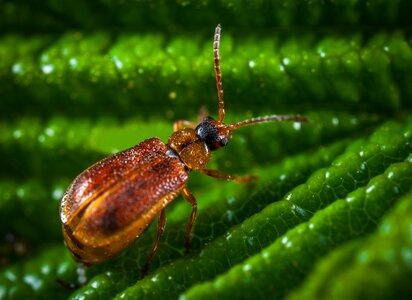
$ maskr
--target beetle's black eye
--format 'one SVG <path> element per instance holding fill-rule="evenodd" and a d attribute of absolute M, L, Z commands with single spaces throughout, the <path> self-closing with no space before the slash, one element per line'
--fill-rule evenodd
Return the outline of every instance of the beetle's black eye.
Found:
<path fill-rule="evenodd" d="M 210 117 L 208 117 L 203 120 L 195 129 L 195 130 L 197 134 L 206 144 L 210 150 L 214 150 L 220 148 L 224 146 L 228 143 L 229 140 L 227 136 L 220 130 L 215 125 L 216 121 L 215 121 Z"/>
<path fill-rule="evenodd" d="M 201 139 L 205 141 L 205 142 L 208 146 L 213 144 L 217 141 L 219 137 L 217 128 L 210 122 L 207 120 L 205 120 L 197 126 L 195 130 L 197 134 Z"/>

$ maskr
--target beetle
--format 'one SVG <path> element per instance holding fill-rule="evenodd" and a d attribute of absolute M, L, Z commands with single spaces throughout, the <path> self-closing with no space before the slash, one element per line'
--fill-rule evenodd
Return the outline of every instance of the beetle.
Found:
<path fill-rule="evenodd" d="M 188 252 L 191 246 L 191 234 L 197 211 L 197 201 L 187 186 L 190 171 L 198 171 L 208 176 L 239 182 L 250 182 L 253 176 L 237 177 L 214 170 L 205 169 L 211 157 L 211 152 L 227 145 L 231 138 L 232 131 L 242 127 L 258 123 L 290 121 L 295 122 L 308 122 L 307 118 L 300 116 L 285 116 L 273 115 L 254 118 L 231 124 L 224 124 L 225 113 L 219 53 L 221 26 L 217 25 L 213 41 L 214 67 L 218 98 L 218 108 L 219 116 L 216 120 L 209 116 L 202 119 L 199 124 L 188 121 L 181 120 L 174 123 L 174 131 L 166 144 L 157 138 L 150 138 L 137 145 L 108 157 L 96 163 L 77 176 L 68 188 L 61 201 L 60 214 L 64 239 L 66 245 L 77 261 L 87 265 L 102 262 L 116 255 L 141 236 L 151 223 L 158 217 L 157 237 L 149 253 L 143 268 L 143 273 L 147 272 L 150 263 L 158 247 L 166 225 L 165 207 L 180 194 L 191 204 L 192 210 L 186 229 L 185 247 Z"/>

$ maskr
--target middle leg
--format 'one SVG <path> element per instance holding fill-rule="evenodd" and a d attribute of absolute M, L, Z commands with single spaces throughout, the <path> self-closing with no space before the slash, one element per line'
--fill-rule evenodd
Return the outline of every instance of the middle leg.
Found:
<path fill-rule="evenodd" d="M 160 243 L 161 237 L 163 234 L 165 229 L 166 223 L 165 209 L 162 209 L 159 215 L 157 230 L 157 237 L 149 253 L 145 263 L 142 269 L 141 276 L 142 277 L 143 277 L 147 274 L 151 261 L 157 250 Z"/>
<path fill-rule="evenodd" d="M 224 173 L 218 170 L 213 170 L 203 169 L 198 171 L 208 176 L 216 178 L 223 179 L 231 181 L 243 183 L 247 183 L 257 179 L 257 176 L 247 176 L 239 177 L 229 174 Z"/>
<path fill-rule="evenodd" d="M 190 252 L 191 247 L 192 237 L 192 231 L 193 225 L 195 221 L 197 213 L 197 202 L 195 198 L 192 193 L 191 193 L 187 187 L 185 187 L 182 192 L 183 193 L 183 197 L 191 204 L 192 208 L 192 212 L 188 223 L 186 227 L 186 236 L 185 243 L 186 253 Z"/>

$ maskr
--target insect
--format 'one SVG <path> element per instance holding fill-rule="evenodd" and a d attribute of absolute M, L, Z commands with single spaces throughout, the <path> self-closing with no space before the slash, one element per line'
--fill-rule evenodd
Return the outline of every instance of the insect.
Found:
<path fill-rule="evenodd" d="M 190 171 L 198 171 L 208 176 L 239 182 L 250 182 L 254 177 L 237 177 L 205 168 L 211 157 L 211 152 L 227 145 L 232 137 L 231 133 L 239 128 L 257 123 L 290 121 L 297 122 L 307 122 L 306 117 L 273 115 L 262 117 L 258 117 L 232 124 L 224 124 L 225 113 L 219 52 L 221 27 L 219 24 L 215 30 L 213 45 L 215 74 L 218 96 L 219 118 L 216 120 L 209 116 L 205 118 L 198 124 L 182 120 L 174 123 L 174 131 L 166 144 L 157 138 L 150 138 L 137 145 L 106 158 L 91 166 L 75 178 L 63 196 L 60 207 L 60 215 L 65 243 L 77 261 L 90 265 L 109 259 L 120 252 L 142 235 L 149 225 L 158 217 L 157 237 L 149 253 L 142 273 L 147 272 L 150 263 L 157 249 L 166 224 L 165 207 L 180 194 L 191 204 L 192 210 L 186 229 L 185 247 L 188 251 L 191 246 L 191 234 L 197 211 L 197 201 L 187 186 Z"/>

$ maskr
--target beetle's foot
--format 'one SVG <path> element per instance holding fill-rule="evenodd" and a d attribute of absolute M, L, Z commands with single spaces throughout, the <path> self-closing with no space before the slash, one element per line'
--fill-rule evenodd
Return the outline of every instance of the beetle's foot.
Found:
<path fill-rule="evenodd" d="M 149 266 L 150 264 L 146 262 L 141 271 L 140 275 L 140 279 L 142 279 L 147 275 L 149 270 Z"/>

